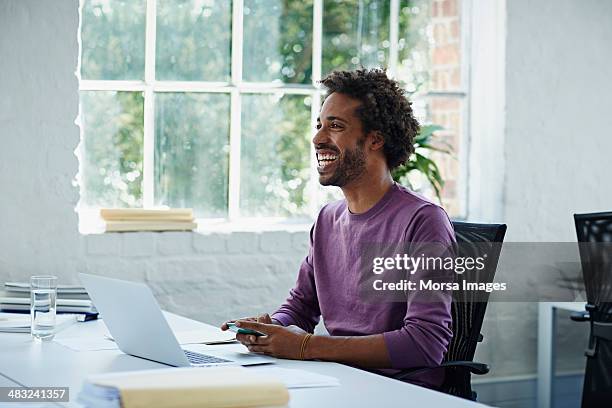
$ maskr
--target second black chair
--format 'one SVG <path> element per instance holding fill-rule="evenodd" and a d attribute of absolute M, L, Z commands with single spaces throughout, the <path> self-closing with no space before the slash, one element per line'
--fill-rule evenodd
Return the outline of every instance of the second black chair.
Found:
<path fill-rule="evenodd" d="M 582 408 L 609 407 L 612 399 L 612 211 L 604 213 L 578 214 L 574 215 L 576 229 L 579 246 L 583 277 L 587 299 L 586 311 L 580 314 L 572 314 L 572 320 L 579 321 L 588 321 L 590 325 L 589 345 L 585 353 L 587 359 L 583 389 Z"/>

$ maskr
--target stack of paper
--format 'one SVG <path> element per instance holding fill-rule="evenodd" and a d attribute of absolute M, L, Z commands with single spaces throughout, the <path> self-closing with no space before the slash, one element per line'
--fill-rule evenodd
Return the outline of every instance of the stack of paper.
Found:
<path fill-rule="evenodd" d="M 286 406 L 289 400 L 288 389 L 280 382 L 264 375 L 251 373 L 240 367 L 226 367 L 192 368 L 174 368 L 107 374 L 90 377 L 85 383 L 78 396 L 78 401 L 86 407 L 96 408 L 106 407 L 138 408 L 145 407 L 162 408 L 179 406 L 183 408 L 198 407 L 206 408 L 245 407 L 277 407 Z"/>
<path fill-rule="evenodd" d="M 57 291 L 56 310 L 59 313 L 78 313 L 87 315 L 91 318 L 97 317 L 97 311 L 87 293 L 84 287 L 75 285 L 58 285 Z M 28 283 L 12 282 L 6 282 L 4 288 L 6 293 L 0 293 L 0 310 L 7 312 L 30 312 L 30 286 Z"/>
<path fill-rule="evenodd" d="M 0 332 L 11 333 L 30 333 L 31 319 L 29 315 L 6 313 L 0 313 Z M 64 314 L 56 316 L 56 324 L 54 332 L 56 333 L 72 324 L 78 320 L 78 315 L 73 315 Z"/>
<path fill-rule="evenodd" d="M 100 209 L 100 215 L 105 222 L 105 232 L 149 231 L 175 231 L 192 230 L 198 227 L 194 221 L 192 209 L 137 209 Z"/>
<path fill-rule="evenodd" d="M 58 295 L 64 295 L 63 297 L 67 298 L 82 299 L 89 299 L 86 289 L 82 286 L 78 285 L 58 285 L 57 290 Z M 29 297 L 30 289 L 30 284 L 22 282 L 5 282 L 5 289 L 7 292 L 18 293 L 27 293 Z"/>

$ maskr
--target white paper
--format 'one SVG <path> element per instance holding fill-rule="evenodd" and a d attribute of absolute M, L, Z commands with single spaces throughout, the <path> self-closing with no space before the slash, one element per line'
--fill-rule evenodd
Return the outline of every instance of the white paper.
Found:
<path fill-rule="evenodd" d="M 119 349 L 115 342 L 104 337 L 68 337 L 66 338 L 56 338 L 55 342 L 74 351 L 80 352 L 85 351 L 112 350 Z"/>
<path fill-rule="evenodd" d="M 204 330 L 182 331 L 175 332 L 175 335 L 180 345 L 195 344 L 205 344 L 218 343 L 231 342 L 235 340 L 235 334 L 231 332 L 218 330 Z"/>
<path fill-rule="evenodd" d="M 231 343 L 235 341 L 235 334 L 229 331 L 222 331 L 219 329 L 210 330 L 206 329 L 199 329 L 201 330 L 181 331 L 174 332 L 175 337 L 180 345 L 199 344 L 208 344 L 206 345 L 214 344 Z M 113 337 L 108 333 L 107 338 L 114 342 Z"/>
<path fill-rule="evenodd" d="M 339 386 L 340 384 L 339 380 L 334 377 L 319 374 L 299 369 L 291 369 L 267 365 L 269 366 L 256 366 L 247 368 L 248 371 L 254 371 L 276 379 L 284 383 L 288 389 L 303 388 L 330 387 Z"/>
<path fill-rule="evenodd" d="M 25 333 L 30 333 L 30 328 L 31 320 L 30 315 L 18 314 L 0 313 L 0 332 Z"/>

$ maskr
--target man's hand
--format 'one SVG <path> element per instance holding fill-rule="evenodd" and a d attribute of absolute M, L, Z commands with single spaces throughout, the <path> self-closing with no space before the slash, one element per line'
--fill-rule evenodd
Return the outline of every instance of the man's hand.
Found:
<path fill-rule="evenodd" d="M 236 320 L 244 321 L 255 322 L 267 324 L 279 324 L 275 321 L 266 313 L 257 317 L 247 317 L 235 320 L 231 320 L 222 324 L 220 328 L 224 331 L 228 330 L 229 328 L 227 324 L 231 322 L 232 323 L 238 321 Z"/>
<path fill-rule="evenodd" d="M 265 336 L 259 336 L 241 334 L 237 334 L 236 339 L 248 348 L 252 352 L 260 353 L 278 358 L 293 359 L 299 359 L 302 342 L 307 332 L 296 326 L 291 326 L 285 327 L 267 323 L 260 323 L 247 320 L 237 320 L 236 326 L 242 328 L 255 330 L 265 334 Z"/>

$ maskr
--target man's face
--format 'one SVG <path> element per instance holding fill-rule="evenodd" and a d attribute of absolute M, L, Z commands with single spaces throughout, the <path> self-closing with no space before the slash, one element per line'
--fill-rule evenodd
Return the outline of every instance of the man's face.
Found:
<path fill-rule="evenodd" d="M 343 94 L 334 92 L 326 98 L 317 121 L 317 127 L 318 131 L 313 139 L 316 152 L 320 184 L 342 187 L 362 176 L 366 170 L 365 136 L 362 127 L 361 121 L 357 116 L 355 110 L 361 105 L 360 101 Z"/>

